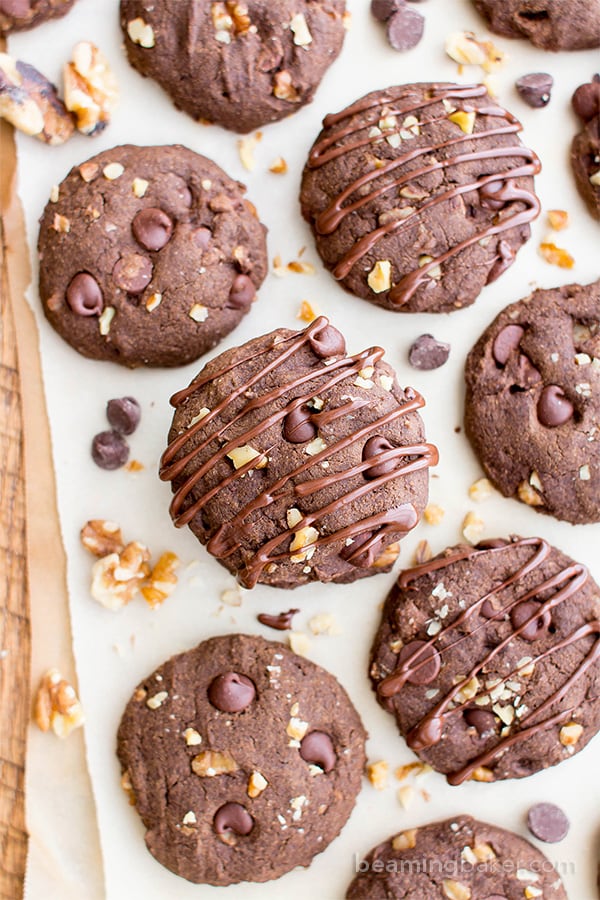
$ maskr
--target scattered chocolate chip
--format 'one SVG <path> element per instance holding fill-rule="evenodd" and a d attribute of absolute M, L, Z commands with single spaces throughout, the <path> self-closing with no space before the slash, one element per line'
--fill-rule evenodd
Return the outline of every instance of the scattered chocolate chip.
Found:
<path fill-rule="evenodd" d="M 257 615 L 257 618 L 260 623 L 268 627 L 281 631 L 290 630 L 292 627 L 292 622 L 293 618 L 300 610 L 295 608 L 289 610 L 286 612 L 282 612 L 277 615 L 266 614 L 262 613 Z"/>
<path fill-rule="evenodd" d="M 100 287 L 92 275 L 86 272 L 76 274 L 67 287 L 66 296 L 67 302 L 73 312 L 82 316 L 89 316 L 100 315 L 104 307 L 103 295 Z"/>
<path fill-rule="evenodd" d="M 135 294 L 141 293 L 150 282 L 152 278 L 153 268 L 151 261 L 146 257 L 139 254 L 130 254 L 119 259 L 113 268 L 112 275 L 113 279 L 117 286 L 128 293 Z"/>
<path fill-rule="evenodd" d="M 393 445 L 385 438 L 380 435 L 375 435 L 367 440 L 363 448 L 362 457 L 362 461 L 375 460 L 381 454 L 394 449 Z M 379 463 L 375 462 L 375 464 L 366 469 L 362 473 L 365 479 L 374 479 L 394 471 L 397 467 L 399 460 L 398 458 L 393 458 Z"/>
<path fill-rule="evenodd" d="M 553 84 L 553 77 L 546 73 L 533 73 L 522 76 L 515 82 L 515 86 L 519 94 L 526 104 L 533 108 L 541 108 L 545 106 L 549 103 Z"/>
<path fill-rule="evenodd" d="M 492 352 L 494 359 L 499 366 L 505 366 L 512 352 L 517 349 L 526 330 L 520 325 L 506 325 L 499 333 L 496 337 L 493 344 Z"/>
<path fill-rule="evenodd" d="M 512 610 L 510 614 L 511 622 L 515 630 L 519 629 L 530 619 L 533 619 L 519 632 L 519 637 L 527 641 L 532 642 L 539 638 L 549 627 L 551 620 L 551 616 L 548 610 L 544 611 L 538 618 L 532 618 L 535 614 L 537 610 L 541 609 L 541 604 L 533 600 L 529 600 L 517 604 Z"/>
<path fill-rule="evenodd" d="M 208 697 L 213 706 L 222 711 L 232 713 L 241 711 L 248 707 L 256 695 L 256 690 L 253 682 L 248 678 L 235 672 L 229 672 L 218 676 L 212 681 L 208 689 Z"/>
<path fill-rule="evenodd" d="M 573 108 L 576 114 L 583 122 L 587 122 L 593 119 L 600 114 L 600 75 L 596 73 L 590 83 L 586 83 L 579 86 L 573 95 L 572 100 Z"/>
<path fill-rule="evenodd" d="M 415 368 L 422 370 L 433 370 L 438 368 L 445 364 L 448 359 L 451 349 L 450 344 L 438 341 L 430 334 L 423 334 L 414 341 L 409 350 L 409 363 Z"/>
<path fill-rule="evenodd" d="M 557 427 L 567 422 L 572 418 L 574 411 L 574 407 L 570 400 L 566 397 L 562 389 L 556 385 L 549 385 L 544 388 L 540 396 L 537 407 L 537 412 L 538 418 L 541 424 L 547 427 Z"/>
<path fill-rule="evenodd" d="M 421 14 L 407 6 L 402 6 L 398 11 L 393 14 L 387 23 L 387 38 L 390 45 L 394 50 L 401 51 L 406 51 L 413 48 L 421 41 L 424 30 L 425 19 Z"/>
<path fill-rule="evenodd" d="M 201 227 L 195 230 L 193 235 L 195 243 L 203 250 L 207 249 L 210 243 L 212 237 L 212 233 L 209 228 L 205 227 Z"/>
<path fill-rule="evenodd" d="M 382 22 L 386 22 L 403 4 L 404 0 L 371 0 L 371 14 L 377 19 Z"/>
<path fill-rule="evenodd" d="M 307 442 L 313 439 L 317 433 L 317 428 L 312 419 L 313 414 L 306 404 L 302 405 L 293 409 L 285 418 L 283 424 L 283 436 L 288 442 L 297 444 Z"/>
<path fill-rule="evenodd" d="M 98 434 L 93 438 L 91 450 L 92 457 L 95 463 L 101 468 L 107 470 L 113 470 L 122 467 L 127 461 L 129 457 L 129 446 L 121 434 L 114 430 L 112 431 L 105 431 Z"/>
<path fill-rule="evenodd" d="M 483 737 L 497 732 L 497 725 L 495 715 L 488 711 L 480 709 L 467 709 L 463 714 L 464 719 L 468 725 L 475 728 L 479 736 Z"/>
<path fill-rule="evenodd" d="M 114 430 L 124 435 L 132 434 L 136 429 L 139 423 L 141 415 L 140 405 L 134 397 L 124 397 L 119 399 L 112 399 L 107 402 L 106 413 L 108 421 Z"/>
<path fill-rule="evenodd" d="M 343 356 L 346 352 L 346 344 L 343 335 L 334 327 L 329 324 L 323 324 L 310 335 L 309 342 L 314 353 L 320 358 L 328 358 L 334 356 Z"/>
<path fill-rule="evenodd" d="M 213 821 L 215 830 L 217 834 L 223 834 L 229 830 L 239 835 L 246 835 L 250 833 L 254 825 L 254 821 L 252 817 L 241 803 L 229 802 L 220 807 L 215 814 Z"/>
<path fill-rule="evenodd" d="M 132 228 L 134 236 L 140 245 L 150 251 L 159 251 L 166 245 L 172 236 L 173 228 L 173 223 L 171 219 L 164 211 L 159 208 L 148 207 L 139 211 L 133 219 Z"/>
<path fill-rule="evenodd" d="M 299 751 L 301 758 L 310 764 L 318 765 L 326 774 L 333 770 L 337 759 L 332 740 L 326 732 L 314 731 L 309 733 L 302 739 Z"/>
<path fill-rule="evenodd" d="M 411 684 L 422 685 L 432 682 L 440 671 L 441 664 L 438 651 L 431 645 L 423 641 L 417 640 L 409 643 L 402 647 L 398 656 L 397 665 L 398 669 L 409 657 L 413 657 L 406 681 Z"/>
<path fill-rule="evenodd" d="M 227 306 L 234 309 L 240 309 L 244 310 L 248 308 L 256 296 L 256 289 L 251 279 L 246 274 L 238 274 L 234 279 L 230 292 Z"/>
<path fill-rule="evenodd" d="M 527 824 L 530 831 L 539 840 L 549 843 L 559 842 L 565 838 L 570 828 L 570 822 L 565 813 L 555 804 L 545 802 L 537 804 L 530 808 L 527 814 Z"/>

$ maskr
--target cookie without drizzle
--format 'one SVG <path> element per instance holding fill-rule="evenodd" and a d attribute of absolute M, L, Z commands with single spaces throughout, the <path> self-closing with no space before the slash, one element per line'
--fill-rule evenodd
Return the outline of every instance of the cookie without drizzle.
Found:
<path fill-rule="evenodd" d="M 515 538 L 486 541 L 476 546 L 462 545 L 449 548 L 427 563 L 402 572 L 386 601 L 381 623 L 371 651 L 370 676 L 379 703 L 394 716 L 409 747 L 455 786 L 470 779 L 486 782 L 524 777 L 561 762 L 583 749 L 600 728 L 600 590 L 585 568 L 539 538 Z"/>
<path fill-rule="evenodd" d="M 600 46 L 600 0 L 473 0 L 475 7 L 486 20 L 490 29 L 500 35 L 511 38 L 527 38 L 535 47 L 552 51 L 586 49 Z"/>
<path fill-rule="evenodd" d="M 64 16 L 71 8 L 76 0 L 0 0 L 0 34 L 8 34 L 15 31 L 27 30 L 45 22 L 50 19 Z"/>
<path fill-rule="evenodd" d="M 375 347 L 348 356 L 344 337 L 321 316 L 301 332 L 280 329 L 226 352 L 211 361 L 190 384 L 171 399 L 175 412 L 160 470 L 161 479 L 171 481 L 174 494 L 170 512 L 176 525 L 187 525 L 214 556 L 248 589 L 261 582 L 289 589 L 312 581 L 345 582 L 389 570 L 398 553 L 397 541 L 416 525 L 427 502 L 428 468 L 437 462 L 437 449 L 424 441 L 423 425 L 418 412 L 425 402 L 413 388 L 401 388 L 380 347 Z"/>
<path fill-rule="evenodd" d="M 344 689 L 330 673 L 282 645 L 254 636 L 234 635 L 213 638 L 167 661 L 138 686 L 126 708 L 118 732 L 118 755 L 123 773 L 122 782 L 146 828 L 146 846 L 160 863 L 191 882 L 225 885 L 242 881 L 262 882 L 277 878 L 296 866 L 308 866 L 315 855 L 323 851 L 345 825 L 361 785 L 366 735 L 359 717 Z"/>

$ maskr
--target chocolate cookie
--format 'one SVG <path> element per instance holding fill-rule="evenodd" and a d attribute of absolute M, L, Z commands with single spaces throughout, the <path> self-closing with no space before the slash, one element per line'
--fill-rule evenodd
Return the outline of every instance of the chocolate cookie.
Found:
<path fill-rule="evenodd" d="M 534 46 L 550 51 L 584 49 L 600 46 L 600 0 L 473 0 L 475 7 L 485 18 L 491 30 L 505 37 L 514 38 L 527 38 Z"/>
<path fill-rule="evenodd" d="M 529 222 L 539 214 L 539 202 L 533 191 L 533 176 L 541 168 L 535 153 L 522 145 L 517 135 L 522 125 L 490 97 L 483 85 L 416 84 L 375 91 L 339 113 L 327 116 L 304 170 L 301 192 L 302 213 L 313 229 L 318 250 L 326 266 L 348 291 L 386 308 L 406 312 L 448 312 L 472 303 L 485 285 L 493 281 L 511 265 L 519 248 L 530 236 Z"/>
<path fill-rule="evenodd" d="M 558 874 L 548 859 L 526 840 L 516 834 L 465 815 L 461 815 L 445 821 L 403 831 L 373 849 L 358 866 L 357 873 L 345 896 L 351 900 L 388 900 L 413 897 L 417 900 L 439 900 L 444 897 L 453 900 L 506 900 L 510 898 L 539 897 L 545 900 L 568 900 Z"/>
<path fill-rule="evenodd" d="M 600 219 L 600 75 L 596 74 L 591 81 L 578 87 L 573 96 L 572 103 L 575 112 L 583 124 L 583 130 L 574 137 L 571 148 L 571 163 L 578 189 L 590 212 L 595 218 Z"/>
<path fill-rule="evenodd" d="M 365 760 L 365 730 L 347 694 L 333 675 L 282 645 L 255 636 L 235 635 L 213 638 L 169 660 L 139 685 L 125 710 L 118 732 L 118 752 L 125 786 L 145 826 L 147 848 L 162 865 L 192 882 L 225 885 L 242 881 L 262 882 L 277 878 L 296 866 L 306 866 L 339 834 L 354 806 Z"/>
<path fill-rule="evenodd" d="M 0 0 L 0 34 L 7 34 L 14 31 L 27 30 L 52 18 L 64 16 L 71 8 L 76 0 Z"/>
<path fill-rule="evenodd" d="M 507 307 L 486 330 L 467 358 L 465 376 L 467 386 L 465 416 L 466 432 L 488 476 L 505 496 L 516 497 L 537 510 L 574 523 L 600 522 L 600 435 L 598 428 L 600 407 L 600 285 L 600 281 L 587 286 L 569 285 L 549 290 L 538 290 L 527 298 Z"/>
<path fill-rule="evenodd" d="M 488 782 L 526 776 L 558 763 L 584 748 L 600 727 L 600 591 L 586 569 L 538 537 L 486 541 L 474 547 L 465 545 L 449 548 L 429 562 L 401 573 L 385 604 L 381 624 L 372 648 L 370 675 L 379 703 L 393 715 L 410 748 L 455 786 L 469 779 Z"/>
<path fill-rule="evenodd" d="M 198 0 L 167 0 L 152 4 L 144 0 L 121 0 L 121 22 L 129 61 L 142 75 L 154 78 L 172 98 L 175 104 L 196 119 L 206 119 L 238 132 L 247 132 L 263 125 L 289 116 L 311 100 L 327 69 L 340 53 L 344 37 L 345 0 L 249 0 L 245 3 Z"/>
<path fill-rule="evenodd" d="M 176 366 L 195 360 L 225 337 L 248 311 L 267 270 L 265 228 L 258 221 L 254 207 L 243 198 L 244 186 L 228 177 L 215 163 L 181 146 L 141 147 L 127 145 L 108 150 L 73 168 L 46 207 L 42 217 L 38 247 L 40 256 L 40 295 L 46 317 L 59 334 L 85 357 L 114 361 L 129 366 Z"/>
<path fill-rule="evenodd" d="M 437 463 L 437 449 L 424 441 L 423 424 L 417 411 L 425 402 L 412 388 L 400 389 L 393 369 L 383 360 L 384 351 L 377 347 L 347 357 L 344 337 L 321 316 L 300 333 L 282 328 L 214 358 L 190 384 L 170 400 L 176 409 L 169 435 L 169 445 L 162 458 L 161 479 L 171 481 L 174 495 L 170 514 L 178 527 L 187 524 L 211 553 L 249 589 L 259 582 L 289 588 L 313 581 L 353 582 L 357 578 L 389 570 L 398 553 L 397 541 L 416 525 L 427 501 L 428 467 Z"/>

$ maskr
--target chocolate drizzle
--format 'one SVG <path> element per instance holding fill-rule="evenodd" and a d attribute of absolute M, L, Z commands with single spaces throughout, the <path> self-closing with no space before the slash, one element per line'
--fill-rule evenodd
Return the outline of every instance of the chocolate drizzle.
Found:
<path fill-rule="evenodd" d="M 451 717 L 464 715 L 472 699 L 462 702 L 454 700 L 470 681 L 480 673 L 519 635 L 523 636 L 535 628 L 540 619 L 549 620 L 552 609 L 577 593 L 588 579 L 588 571 L 585 566 L 575 563 L 546 579 L 505 606 L 494 611 L 491 601 L 507 587 L 518 582 L 541 565 L 551 552 L 551 546 L 541 538 L 515 539 L 510 544 L 504 543 L 499 546 L 463 547 L 446 556 L 402 572 L 398 579 L 397 588 L 401 591 L 408 589 L 411 582 L 425 575 L 482 553 L 501 553 L 509 547 L 532 547 L 534 555 L 511 575 L 459 614 L 433 637 L 414 641 L 414 650 L 403 654 L 395 671 L 381 681 L 376 688 L 379 696 L 385 700 L 396 696 L 407 683 L 419 684 L 419 678 L 414 675 L 421 668 L 431 667 L 432 652 L 436 652 L 443 666 L 444 656 L 458 644 L 470 639 L 469 633 L 442 647 L 439 643 L 480 613 L 483 618 L 507 618 L 512 624 L 512 633 L 491 649 L 484 658 L 475 662 L 472 668 L 407 734 L 407 743 L 414 750 L 423 750 L 436 744 L 443 739 L 445 726 Z M 447 775 L 448 782 L 456 786 L 471 777 L 477 768 L 493 761 L 511 746 L 565 719 L 575 711 L 568 707 L 543 719 L 543 714 L 566 695 L 571 686 L 600 658 L 600 621 L 591 621 L 584 624 L 542 653 L 532 658 L 533 665 L 560 649 L 595 635 L 596 640 L 579 666 L 558 689 L 551 694 L 536 708 L 520 718 L 518 730 L 503 737 L 490 749 L 478 755 L 463 767 Z M 527 617 L 510 615 L 515 607 L 531 603 L 531 614 Z M 503 675 L 503 681 L 520 676 L 517 668 Z M 490 696 L 491 689 L 478 689 L 477 698 Z M 485 627 L 483 622 L 475 626 L 473 632 Z"/>
<path fill-rule="evenodd" d="M 232 450 L 256 440 L 270 427 L 285 420 L 293 411 L 309 404 L 315 393 L 314 381 L 320 379 L 319 393 L 326 392 L 381 360 L 384 354 L 382 348 L 374 347 L 352 356 L 336 355 L 323 360 L 320 350 L 325 345 L 341 352 L 340 334 L 321 316 L 306 329 L 267 347 L 242 363 L 265 356 L 266 360 L 258 372 L 240 384 L 208 413 L 171 441 L 162 457 L 160 475 L 163 480 L 179 480 L 187 466 L 197 460 L 211 445 L 214 449 L 209 458 L 183 479 L 175 491 L 170 510 L 174 523 L 179 527 L 190 523 L 219 491 L 242 477 L 268 456 L 271 448 L 264 449 L 260 455 L 229 474 L 197 499 L 192 493 L 207 473 Z M 338 499 L 306 515 L 297 523 L 264 543 L 246 562 L 239 579 L 247 587 L 255 586 L 266 566 L 289 559 L 296 552 L 284 548 L 298 531 L 317 524 L 341 505 L 352 503 L 391 481 L 436 464 L 439 455 L 433 445 L 421 443 L 386 449 L 377 456 L 379 474 L 375 475 L 373 459 L 367 458 L 345 470 L 293 484 L 302 475 L 352 444 L 378 434 L 383 427 L 420 409 L 424 404 L 423 397 L 407 388 L 404 401 L 378 418 L 326 447 L 264 489 L 211 535 L 206 547 L 216 558 L 225 559 L 239 549 L 245 536 L 250 534 L 249 517 L 284 497 L 290 504 L 318 493 L 335 484 L 364 474 L 363 482 Z M 313 543 L 318 548 L 336 542 L 346 543 L 349 550 L 356 535 L 372 532 L 366 541 L 357 542 L 356 563 L 387 535 L 407 532 L 417 524 L 418 514 L 411 502 L 362 519 L 333 533 L 319 536 Z M 260 389 L 266 377 L 306 345 L 312 346 L 318 363 L 303 374 L 262 393 Z M 307 393 L 290 400 L 231 440 L 226 432 L 252 412 L 266 407 L 306 384 L 310 386 Z M 371 403 L 367 398 L 348 397 L 340 406 L 322 409 L 313 419 L 322 426 L 353 413 Z M 216 372 L 200 375 L 189 386 L 172 397 L 171 402 L 177 409 L 198 390 L 232 371 L 239 364 L 233 363 Z M 236 398 L 249 396 L 253 394 L 230 421 L 211 429 L 211 425 Z M 196 446 L 190 446 L 190 440 L 201 432 L 205 436 Z M 343 557 L 352 562 L 352 555 Z"/>
<path fill-rule="evenodd" d="M 387 295 L 392 304 L 401 306 L 408 302 L 417 289 L 432 279 L 428 273 L 473 244 L 530 222 L 540 213 L 540 203 L 532 191 L 517 186 L 516 179 L 536 175 L 541 168 L 537 154 L 519 143 L 478 150 L 472 148 L 480 141 L 495 136 L 517 134 L 522 127 L 518 120 L 503 108 L 492 104 L 478 107 L 464 102 L 470 99 L 487 98 L 487 91 L 483 85 L 431 84 L 429 99 L 416 102 L 404 88 L 391 89 L 385 94 L 364 98 L 337 114 L 327 116 L 323 122 L 325 132 L 312 148 L 308 161 L 308 168 L 316 169 L 347 153 L 399 134 L 404 127 L 400 118 L 396 127 L 382 131 L 376 127 L 384 108 L 386 117 L 416 115 L 421 132 L 432 124 L 448 117 L 448 112 L 427 119 L 422 115 L 428 108 L 446 101 L 457 101 L 460 109 L 503 120 L 506 124 L 466 134 L 435 144 L 427 144 L 406 149 L 412 142 L 404 142 L 399 155 L 378 168 L 359 176 L 316 217 L 314 227 L 319 235 L 333 234 L 346 216 L 365 207 L 377 198 L 431 173 L 478 160 L 506 158 L 511 160 L 511 168 L 505 172 L 481 176 L 474 182 L 455 185 L 429 198 L 403 219 L 395 219 L 376 228 L 358 240 L 333 269 L 334 278 L 341 280 L 385 236 L 410 226 L 429 209 L 468 193 L 479 191 L 482 206 L 498 210 L 512 204 L 518 204 L 510 215 L 495 217 L 489 225 L 412 272 L 403 274 Z M 500 241 L 497 259 L 490 270 L 488 281 L 495 280 L 512 262 L 515 254 L 507 241 Z M 434 152 L 469 143 L 469 150 L 444 159 L 435 159 Z M 379 180 L 423 157 L 423 165 L 383 183 Z M 357 125 L 353 118 L 366 113 L 368 118 Z M 523 159 L 521 166 L 514 163 L 516 156 Z M 371 192 L 366 187 L 374 182 Z"/>

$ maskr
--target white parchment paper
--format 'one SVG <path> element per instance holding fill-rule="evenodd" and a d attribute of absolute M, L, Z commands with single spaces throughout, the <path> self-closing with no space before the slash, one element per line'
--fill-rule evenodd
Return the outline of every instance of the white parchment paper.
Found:
<path fill-rule="evenodd" d="M 11 38 L 10 51 L 59 81 L 60 67 L 78 40 L 93 39 L 108 56 L 121 82 L 122 102 L 111 126 L 96 140 L 77 137 L 62 148 L 49 148 L 20 135 L 20 186 L 34 258 L 38 219 L 53 185 L 60 182 L 71 166 L 106 148 L 128 142 L 144 144 L 182 143 L 210 157 L 249 186 L 249 195 L 269 229 L 269 252 L 288 262 L 306 245 L 305 258 L 316 264 L 317 275 L 269 276 L 252 311 L 221 346 L 222 350 L 278 326 L 295 327 L 300 300 L 308 299 L 345 332 L 350 352 L 381 343 L 404 384 L 412 384 L 425 394 L 427 435 L 440 449 L 441 461 L 431 480 L 431 500 L 447 510 L 441 526 L 420 525 L 402 544 L 401 564 L 410 564 L 417 541 L 427 538 L 435 552 L 459 539 L 462 517 L 474 506 L 466 491 L 481 472 L 463 433 L 454 430 L 462 421 L 462 374 L 466 352 L 498 311 L 538 285 L 548 287 L 573 280 L 584 283 L 600 276 L 600 231 L 576 193 L 568 164 L 568 148 L 577 124 L 569 106 L 572 90 L 597 70 L 597 52 L 547 54 L 525 43 L 492 38 L 511 58 L 499 75 L 500 99 L 524 121 L 524 140 L 540 154 L 545 168 L 537 183 L 543 207 L 569 210 L 572 225 L 556 239 L 576 257 L 573 271 L 558 269 L 541 260 L 536 249 L 548 230 L 544 215 L 533 226 L 533 237 L 510 270 L 482 293 L 475 306 L 448 316 L 395 315 L 347 295 L 320 266 L 309 232 L 299 214 L 297 196 L 301 167 L 325 113 L 339 109 L 372 89 L 413 81 L 457 79 L 457 66 L 444 55 L 444 40 L 451 31 L 469 29 L 490 38 L 468 0 L 430 0 L 419 7 L 427 19 L 425 39 L 415 50 L 400 55 L 388 48 L 382 28 L 370 17 L 368 0 L 349 0 L 354 20 L 341 57 L 327 75 L 314 103 L 286 121 L 264 128 L 252 174 L 242 169 L 233 133 L 195 123 L 174 108 L 158 86 L 129 69 L 122 47 L 117 0 L 79 0 L 67 18 Z M 414 758 L 398 736 L 392 720 L 375 703 L 366 676 L 367 658 L 381 603 L 395 575 L 383 575 L 349 586 L 310 586 L 292 594 L 261 587 L 244 594 L 241 608 L 221 607 L 220 595 L 234 580 L 187 532 L 174 530 L 167 513 L 171 488 L 159 482 L 156 472 L 171 417 L 168 396 L 188 383 L 202 363 L 167 371 L 127 371 L 111 364 L 85 360 L 61 341 L 42 318 L 34 280 L 30 300 L 40 322 L 42 359 L 51 425 L 63 537 L 67 553 L 72 622 L 81 695 L 87 713 L 86 738 L 110 900 L 215 897 L 219 889 L 188 884 L 159 866 L 144 848 L 142 824 L 120 788 L 114 739 L 121 712 L 136 683 L 167 657 L 213 635 L 240 630 L 278 637 L 257 623 L 255 614 L 302 606 L 294 625 L 305 632 L 310 616 L 326 611 L 336 616 L 341 635 L 311 637 L 310 657 L 336 674 L 349 691 L 370 733 L 369 758 L 388 760 L 391 769 Z M 451 787 L 435 773 L 418 785 L 413 804 L 406 810 L 398 802 L 394 777 L 381 793 L 366 782 L 353 815 L 339 838 L 309 867 L 266 885 L 246 884 L 219 890 L 232 898 L 341 898 L 353 874 L 356 858 L 393 832 L 457 813 L 470 813 L 527 836 L 523 815 L 533 801 L 554 800 L 570 815 L 572 826 L 567 840 L 544 849 L 560 867 L 571 899 L 593 900 L 600 831 L 599 740 L 560 767 L 521 781 Z M 89 594 L 91 558 L 78 543 L 81 524 L 94 517 L 118 520 L 127 539 L 145 542 L 156 556 L 169 548 L 183 560 L 178 590 L 158 611 L 152 611 L 139 599 L 118 614 L 99 607 Z M 600 581 L 600 525 L 575 527 L 539 515 L 521 504 L 496 496 L 475 508 L 485 521 L 485 536 L 539 533 L 587 565 Z M 140 473 L 100 471 L 88 453 L 93 434 L 107 427 L 104 412 L 107 399 L 132 394 L 144 408 L 141 425 L 131 440 L 132 456 L 145 465 Z M 442 370 L 422 374 L 409 367 L 405 356 L 413 339 L 425 331 L 452 343 L 451 359 Z M 547 109 L 531 110 L 517 97 L 512 83 L 521 74 L 545 70 L 556 77 L 552 100 Z M 272 175 L 267 169 L 277 155 L 288 160 L 288 175 Z M 467 69 L 458 80 L 470 81 L 474 74 Z M 55 808 L 47 808 L 50 830 Z"/>

